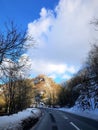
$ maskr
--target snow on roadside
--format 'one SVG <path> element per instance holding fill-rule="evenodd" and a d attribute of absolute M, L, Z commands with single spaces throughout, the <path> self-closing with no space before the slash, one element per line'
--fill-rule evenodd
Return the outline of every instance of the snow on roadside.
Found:
<path fill-rule="evenodd" d="M 72 113 L 78 115 L 85 117 L 87 117 L 98 121 L 98 109 L 92 110 L 86 110 L 84 111 L 79 109 L 75 106 L 71 108 L 59 108 L 59 110 Z"/>
<path fill-rule="evenodd" d="M 35 108 L 29 108 L 27 109 L 12 115 L 8 116 L 1 116 L 0 119 L 0 130 L 10 130 L 11 129 L 12 130 L 12 128 L 15 130 L 15 129 L 20 128 L 21 128 L 21 124 L 22 120 L 23 120 L 29 117 L 34 117 L 35 118 L 40 116 L 41 112 L 39 109 Z"/>

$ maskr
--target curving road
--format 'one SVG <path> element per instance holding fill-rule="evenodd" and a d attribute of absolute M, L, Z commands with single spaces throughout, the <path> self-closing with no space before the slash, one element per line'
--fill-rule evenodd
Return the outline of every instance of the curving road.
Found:
<path fill-rule="evenodd" d="M 40 120 L 31 130 L 98 130 L 98 122 L 94 120 L 86 118 L 72 114 L 71 114 L 67 112 L 63 112 L 51 109 L 43 109 L 44 113 L 41 119 Z"/>

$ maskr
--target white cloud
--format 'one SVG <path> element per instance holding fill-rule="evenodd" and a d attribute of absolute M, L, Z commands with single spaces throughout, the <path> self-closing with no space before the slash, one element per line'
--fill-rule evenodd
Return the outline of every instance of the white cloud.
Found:
<path fill-rule="evenodd" d="M 46 18 L 47 14 L 47 10 L 44 8 L 42 8 L 40 13 L 40 17 L 45 18 Z"/>
<path fill-rule="evenodd" d="M 34 21 L 28 24 L 28 34 L 32 35 L 34 38 L 39 44 L 39 48 L 35 51 L 35 56 L 32 56 L 32 51 L 31 49 L 28 53 L 32 57 L 33 63 L 33 69 L 36 73 L 40 72 L 43 73 L 47 73 L 49 74 L 54 72 L 61 74 L 64 72 L 68 71 L 71 73 L 76 72 L 75 68 L 80 69 L 78 68 L 82 65 L 81 64 L 85 59 L 90 48 L 90 46 L 89 42 L 91 41 L 92 37 L 92 29 L 91 29 L 89 24 L 91 20 L 95 17 L 98 17 L 98 1 L 96 0 L 89 0 L 85 1 L 79 0 L 60 0 L 59 4 L 56 6 L 54 10 L 50 10 L 43 8 L 42 8 L 40 13 L 40 17 Z"/>
<path fill-rule="evenodd" d="M 55 74 L 51 74 L 47 76 L 49 76 L 49 77 L 55 80 L 57 77 L 57 75 Z"/>
<path fill-rule="evenodd" d="M 43 74 L 48 75 L 50 77 L 54 79 L 56 79 L 58 77 L 62 78 L 60 79 L 64 78 L 64 75 L 67 74 L 67 75 L 70 74 L 72 75 L 73 74 L 76 72 L 76 68 L 75 68 L 72 66 L 68 66 L 65 64 L 56 64 L 47 62 L 47 63 L 44 61 L 40 60 L 36 59 L 38 60 L 34 59 L 32 62 L 32 68 L 31 66 L 32 70 L 31 72 L 33 72 L 31 73 L 36 75 Z"/>
<path fill-rule="evenodd" d="M 66 74 L 62 76 L 62 79 L 67 79 L 67 80 L 71 78 L 71 76 L 67 74 Z"/>
<path fill-rule="evenodd" d="M 28 35 L 33 36 L 33 37 L 35 40 L 35 41 L 39 43 L 39 46 L 44 45 L 42 44 L 46 41 L 43 40 L 45 40 L 52 25 L 53 21 L 53 16 L 52 11 L 48 10 L 47 10 L 44 8 L 42 8 L 40 14 L 40 18 L 28 24 L 28 32 L 27 30 Z"/>
<path fill-rule="evenodd" d="M 48 74 L 54 73 L 58 74 L 62 74 L 66 72 L 71 73 L 72 73 L 72 74 L 76 72 L 74 67 L 69 67 L 65 64 L 59 64 L 47 63 L 43 61 L 34 60 L 33 62 L 32 60 L 32 65 L 33 71 L 34 71 L 39 74 L 41 73 Z"/>

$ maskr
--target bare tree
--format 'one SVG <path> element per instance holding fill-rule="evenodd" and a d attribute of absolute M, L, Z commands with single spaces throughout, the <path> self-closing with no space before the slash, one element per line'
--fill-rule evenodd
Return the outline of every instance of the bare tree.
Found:
<path fill-rule="evenodd" d="M 21 55 L 26 51 L 26 50 L 25 46 L 29 44 L 31 40 L 32 43 L 32 39 L 33 40 L 30 36 L 26 35 L 26 31 L 19 31 L 19 27 L 18 29 L 17 25 L 14 24 L 14 22 L 10 22 L 10 23 L 5 25 L 5 30 L 3 33 L 0 29 L 0 66 L 1 64 L 5 58 L 10 59 L 13 61 L 13 60 L 16 61 L 17 61 L 17 60 L 20 56 Z"/>
<path fill-rule="evenodd" d="M 19 94 L 19 93 L 17 94 L 17 84 L 16 84 L 19 80 L 19 71 L 20 73 L 23 66 L 24 68 L 24 64 L 19 65 L 19 60 L 20 56 L 26 52 L 28 46 L 32 44 L 33 45 L 35 44 L 33 40 L 30 36 L 26 35 L 26 31 L 19 31 L 19 28 L 13 23 L 15 22 L 10 22 L 10 24 L 7 24 L 6 23 L 4 33 L 3 31 L 2 33 L 0 29 L 0 78 L 5 85 L 6 86 L 4 90 L 7 106 L 7 110 L 10 114 L 15 112 L 15 105 L 16 95 L 20 95 Z M 23 89 L 24 91 L 24 88 Z"/>

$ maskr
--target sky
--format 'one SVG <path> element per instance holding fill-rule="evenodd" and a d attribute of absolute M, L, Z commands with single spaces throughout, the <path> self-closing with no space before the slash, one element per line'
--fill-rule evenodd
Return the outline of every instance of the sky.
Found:
<path fill-rule="evenodd" d="M 93 43 L 95 38 L 96 38 L 96 33 L 93 26 L 89 23 L 95 18 L 98 18 L 98 0 L 45 0 L 0 0 L 0 28 L 2 29 L 4 22 L 8 19 L 14 20 L 17 24 L 17 25 L 21 25 L 21 27 L 27 30 L 27 34 L 33 37 L 34 40 L 36 45 L 36 49 L 29 49 L 27 53 L 30 57 L 29 61 L 31 64 L 30 73 L 31 71 L 31 76 L 36 76 L 40 74 L 45 74 L 51 77 L 57 82 L 61 82 L 71 78 L 82 66 L 86 59 L 88 53 L 91 48 L 90 47 L 90 43 Z"/>

